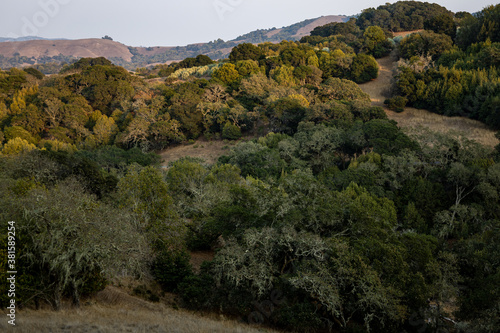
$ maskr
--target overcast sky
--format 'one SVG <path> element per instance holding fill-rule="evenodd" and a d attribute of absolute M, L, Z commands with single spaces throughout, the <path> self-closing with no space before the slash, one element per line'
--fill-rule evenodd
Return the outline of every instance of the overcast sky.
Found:
<path fill-rule="evenodd" d="M 286 26 L 306 19 L 329 15 L 354 15 L 369 7 L 376 7 L 390 1 L 358 0 L 335 1 L 331 0 L 188 0 L 180 1 L 162 0 L 0 0 L 0 37 L 15 37 L 33 35 L 49 38 L 65 38 L 69 39 L 90 38 L 99 38 L 105 35 L 111 36 L 115 40 L 131 46 L 172 46 L 211 41 L 220 38 L 227 40 L 233 39 L 245 33 L 258 29 Z M 432 0 L 454 12 L 463 11 L 476 12 L 491 4 L 496 4 L 498 0 Z"/>

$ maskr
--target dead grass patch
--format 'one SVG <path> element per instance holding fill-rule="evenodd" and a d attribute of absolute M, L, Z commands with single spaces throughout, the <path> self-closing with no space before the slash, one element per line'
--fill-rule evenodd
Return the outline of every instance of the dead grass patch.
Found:
<path fill-rule="evenodd" d="M 116 287 L 107 287 L 104 291 L 98 294 L 89 304 L 76 309 L 66 306 L 60 311 L 26 309 L 18 312 L 15 327 L 9 325 L 5 319 L 0 321 L 0 332 L 31 333 L 35 332 L 40 333 L 50 332 L 57 333 L 108 333 L 122 332 L 153 333 L 160 332 L 171 333 L 175 332 L 184 333 L 207 333 L 218 332 L 222 333 L 245 332 L 253 333 L 262 332 L 278 332 L 266 328 L 254 327 L 219 316 L 217 319 L 204 317 L 197 314 L 181 310 L 175 310 L 159 303 L 151 303 L 127 294 Z"/>
<path fill-rule="evenodd" d="M 384 107 L 388 118 L 397 122 L 400 127 L 405 128 L 415 128 L 421 126 L 428 128 L 433 131 L 442 133 L 457 132 L 462 134 L 469 139 L 477 142 L 486 146 L 493 147 L 499 144 L 499 140 L 495 136 L 495 132 L 482 123 L 478 121 L 463 117 L 449 117 L 440 115 L 423 109 L 407 108 L 401 113 L 397 113 L 386 108 L 384 104 L 385 99 L 391 97 L 393 74 L 396 59 L 394 53 L 390 56 L 386 57 L 377 60 L 380 68 L 379 76 L 376 80 L 360 85 L 360 88 L 366 93 L 370 95 L 373 105 Z M 411 32 L 403 32 L 407 34 Z"/>
<path fill-rule="evenodd" d="M 221 156 L 229 154 L 231 147 L 233 147 L 240 141 L 227 141 L 217 140 L 209 141 L 200 139 L 191 144 L 184 143 L 173 147 L 170 147 L 164 150 L 157 152 L 163 160 L 162 165 L 163 167 L 167 167 L 170 162 L 173 162 L 183 157 L 187 157 L 200 158 L 204 160 L 206 164 L 214 164 Z M 248 137 L 243 139 L 244 140 L 252 139 L 252 137 Z"/>

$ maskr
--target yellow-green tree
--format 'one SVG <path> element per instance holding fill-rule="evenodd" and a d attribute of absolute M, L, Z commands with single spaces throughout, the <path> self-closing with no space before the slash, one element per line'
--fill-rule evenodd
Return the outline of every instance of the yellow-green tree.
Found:
<path fill-rule="evenodd" d="M 294 66 L 284 65 L 271 70 L 270 75 L 272 78 L 282 86 L 291 87 L 296 85 L 296 81 L 293 75 L 294 70 Z"/>
<path fill-rule="evenodd" d="M 3 148 L 2 153 L 6 155 L 16 155 L 22 153 L 28 152 L 32 150 L 36 149 L 36 146 L 23 139 L 17 137 L 15 138 L 10 140 L 5 144 Z"/>
<path fill-rule="evenodd" d="M 107 117 L 106 115 L 102 115 L 97 121 L 93 129 L 94 135 L 97 141 L 97 144 L 101 145 L 105 145 L 110 144 L 112 140 L 118 129 L 113 119 L 114 118 Z"/>
<path fill-rule="evenodd" d="M 214 71 L 214 72 L 212 76 L 225 84 L 230 84 L 238 80 L 240 77 L 235 65 L 230 63 L 226 63 L 218 69 Z"/>

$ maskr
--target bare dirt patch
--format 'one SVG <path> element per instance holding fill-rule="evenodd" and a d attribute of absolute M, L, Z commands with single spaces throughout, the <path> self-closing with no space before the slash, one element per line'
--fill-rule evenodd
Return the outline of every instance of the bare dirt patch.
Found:
<path fill-rule="evenodd" d="M 397 113 L 386 108 L 384 104 L 385 99 L 390 98 L 394 70 L 395 70 L 396 59 L 394 54 L 391 55 L 377 60 L 380 68 L 379 77 L 375 80 L 360 85 L 360 88 L 366 93 L 370 95 L 373 105 L 379 106 L 383 107 L 389 119 L 395 120 L 401 128 L 414 128 L 420 126 L 426 127 L 437 132 L 446 133 L 451 131 L 461 133 L 466 137 L 486 146 L 494 147 L 500 142 L 495 136 L 495 132 L 481 122 L 463 117 L 449 117 L 440 115 L 426 110 L 407 107 L 402 113 Z M 405 34 L 403 32 L 398 34 Z"/>
<path fill-rule="evenodd" d="M 202 263 L 206 261 L 211 261 L 214 259 L 215 253 L 212 249 L 207 251 L 194 251 L 190 253 L 191 258 L 190 259 L 190 263 L 192 266 L 194 271 L 199 273 Z"/>
<path fill-rule="evenodd" d="M 336 22 L 343 22 L 345 21 L 347 17 L 345 16 L 338 16 L 331 15 L 327 16 L 323 16 L 303 27 L 298 30 L 294 37 L 300 38 L 306 36 L 308 36 L 314 28 L 331 23 Z"/>

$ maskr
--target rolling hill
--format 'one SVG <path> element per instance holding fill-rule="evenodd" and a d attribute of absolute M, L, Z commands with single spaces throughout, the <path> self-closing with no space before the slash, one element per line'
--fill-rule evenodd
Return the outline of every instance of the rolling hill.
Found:
<path fill-rule="evenodd" d="M 174 47 L 157 46 L 151 47 L 131 47 L 115 41 L 104 39 L 58 40 L 48 40 L 42 39 L 23 41 L 2 41 L 7 39 L 0 38 L 0 68 L 6 69 L 8 68 L 50 63 L 59 63 L 70 62 L 82 57 L 105 57 L 117 64 L 129 69 L 162 63 L 177 61 L 200 54 L 204 54 L 216 59 L 227 57 L 233 47 L 241 43 L 256 43 L 269 42 L 276 43 L 282 40 L 297 40 L 309 34 L 315 27 L 333 22 L 341 22 L 346 20 L 347 16 L 335 16 L 331 15 L 303 21 L 283 28 L 260 29 L 246 34 L 229 41 L 224 41 L 220 39 L 206 43 L 200 43 Z"/>

